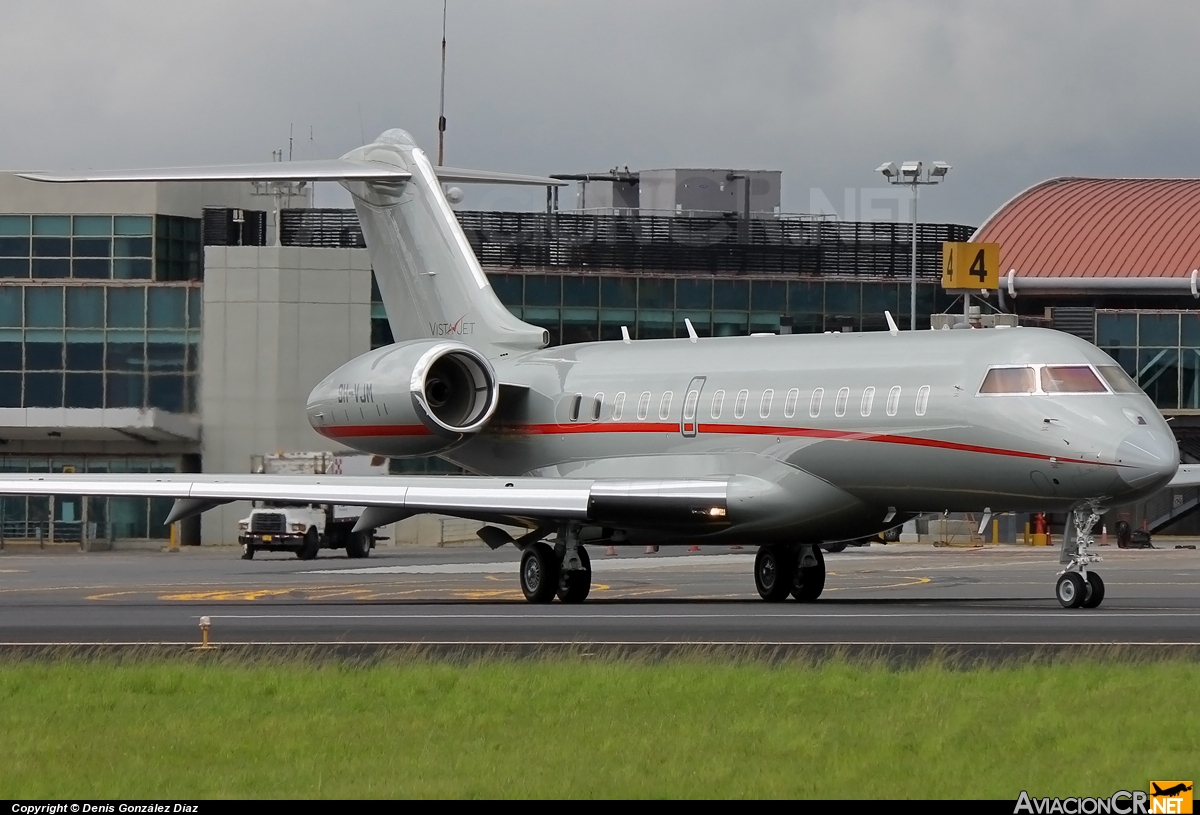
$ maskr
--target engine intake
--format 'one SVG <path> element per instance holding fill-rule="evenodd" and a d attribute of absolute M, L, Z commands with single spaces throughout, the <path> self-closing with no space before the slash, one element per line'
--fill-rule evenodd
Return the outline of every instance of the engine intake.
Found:
<path fill-rule="evenodd" d="M 440 435 L 457 435 L 476 432 L 490 419 L 495 410 L 499 395 L 498 383 L 490 363 L 470 347 L 447 343 L 439 343 L 424 353 L 414 367 L 410 383 L 410 388 L 413 404 L 424 424 Z"/>

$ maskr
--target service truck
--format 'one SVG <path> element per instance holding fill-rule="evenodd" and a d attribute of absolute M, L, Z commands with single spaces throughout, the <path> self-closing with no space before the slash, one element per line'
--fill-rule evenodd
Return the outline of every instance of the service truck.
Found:
<path fill-rule="evenodd" d="M 350 558 L 367 558 L 378 537 L 371 530 L 352 532 L 353 528 L 362 512 L 362 507 L 327 504 L 261 501 L 253 503 L 249 516 L 238 522 L 243 559 L 252 559 L 258 551 L 292 552 L 301 559 L 308 560 L 316 557 L 320 549 L 345 549 Z M 251 456 L 251 472 L 268 474 L 349 475 L 385 475 L 388 470 L 388 459 L 380 456 L 318 452 L 291 452 Z"/>

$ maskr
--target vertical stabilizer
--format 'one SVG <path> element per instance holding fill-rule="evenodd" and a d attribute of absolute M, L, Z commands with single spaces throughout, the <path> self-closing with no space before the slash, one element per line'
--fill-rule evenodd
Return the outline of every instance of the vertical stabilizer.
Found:
<path fill-rule="evenodd" d="M 344 160 L 394 167 L 411 175 L 405 180 L 342 181 L 352 195 L 395 341 L 425 338 L 449 338 L 463 342 L 492 357 L 506 353 L 535 350 L 548 344 L 548 332 L 517 319 L 497 298 L 444 195 L 436 170 L 408 133 L 397 128 L 383 133 L 375 142 L 345 154 Z"/>

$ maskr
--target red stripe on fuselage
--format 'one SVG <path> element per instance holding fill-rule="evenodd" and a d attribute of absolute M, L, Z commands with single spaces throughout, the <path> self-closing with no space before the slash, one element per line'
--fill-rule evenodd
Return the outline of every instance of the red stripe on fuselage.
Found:
<path fill-rule="evenodd" d="M 320 434 L 330 438 L 392 437 L 399 436 L 426 436 L 433 434 L 425 425 L 365 425 L 351 426 L 328 425 L 313 428 Z"/>
<path fill-rule="evenodd" d="M 1076 464 L 1116 466 L 1105 462 L 1058 457 L 1045 454 L 926 438 L 865 431 L 846 431 L 818 428 L 708 423 L 699 425 L 699 435 L 769 435 L 894 444 Z M 495 435 L 562 435 L 616 433 L 679 433 L 679 424 L 675 422 L 581 422 L 573 424 L 498 425 L 488 431 Z M 326 426 L 317 431 L 331 438 L 417 436 L 432 434 L 424 425 L 368 425 L 364 426 Z"/>

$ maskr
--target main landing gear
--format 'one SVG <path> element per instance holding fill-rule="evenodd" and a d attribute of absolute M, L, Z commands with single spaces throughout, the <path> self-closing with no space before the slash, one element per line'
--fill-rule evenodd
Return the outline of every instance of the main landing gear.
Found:
<path fill-rule="evenodd" d="M 534 542 L 526 547 L 522 555 L 520 567 L 520 579 L 522 591 L 526 599 L 532 603 L 550 603 L 556 595 L 563 603 L 582 603 L 590 592 L 592 575 L 589 555 L 578 539 L 578 524 L 569 524 L 562 529 L 553 547 L 543 541 Z"/>
<path fill-rule="evenodd" d="M 823 591 L 826 573 L 823 554 L 819 546 L 808 544 L 796 545 L 770 545 L 761 547 L 756 555 L 754 572 L 756 588 L 763 599 L 769 602 L 782 602 L 790 595 L 800 602 L 810 602 L 816 600 Z"/>
<path fill-rule="evenodd" d="M 1074 535 L 1065 534 L 1059 562 L 1065 565 L 1065 569 L 1060 573 L 1056 588 L 1056 597 L 1064 608 L 1097 608 L 1103 600 L 1105 593 L 1104 582 L 1096 572 L 1088 570 L 1087 565 L 1101 561 L 1101 557 L 1089 551 L 1095 540 L 1090 532 L 1101 515 L 1096 501 L 1090 501 L 1072 511 L 1072 521 Z"/>

